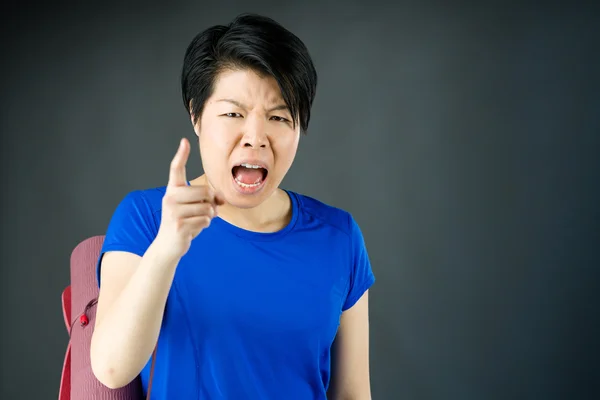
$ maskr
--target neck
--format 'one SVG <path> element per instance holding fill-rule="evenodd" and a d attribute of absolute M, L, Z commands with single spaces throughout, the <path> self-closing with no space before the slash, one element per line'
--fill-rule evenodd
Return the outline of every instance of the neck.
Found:
<path fill-rule="evenodd" d="M 282 189 L 277 189 L 270 197 L 257 206 L 252 208 L 240 208 L 227 203 L 218 207 L 218 217 L 233 225 L 246 230 L 257 232 L 275 232 L 284 228 L 289 222 L 291 218 L 292 210 L 291 202 L 288 195 Z M 192 185 L 210 185 L 205 175 L 203 175 L 189 182 Z"/>

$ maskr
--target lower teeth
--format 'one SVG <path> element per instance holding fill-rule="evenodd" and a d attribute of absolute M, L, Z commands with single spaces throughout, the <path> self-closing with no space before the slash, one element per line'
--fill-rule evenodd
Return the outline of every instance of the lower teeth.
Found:
<path fill-rule="evenodd" d="M 241 182 L 240 181 L 236 179 L 235 181 L 241 186 L 245 188 L 248 188 L 255 187 L 259 186 L 261 182 L 253 183 L 255 184 L 248 184 Z"/>

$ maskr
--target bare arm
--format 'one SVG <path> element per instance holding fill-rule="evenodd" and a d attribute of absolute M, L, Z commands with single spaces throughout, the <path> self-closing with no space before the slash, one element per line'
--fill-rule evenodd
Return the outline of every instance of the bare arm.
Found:
<path fill-rule="evenodd" d="M 167 297 L 172 283 L 178 259 L 169 259 L 163 256 L 155 241 L 142 258 L 131 253 L 117 252 L 107 252 L 102 259 L 101 278 L 102 283 L 98 300 L 95 326 L 91 344 L 91 367 L 98 380 L 108 387 L 115 388 L 127 385 L 138 375 L 148 361 L 157 341 Z"/>
<path fill-rule="evenodd" d="M 111 388 L 123 387 L 132 381 L 141 371 L 149 359 L 158 339 L 166 302 L 174 277 L 178 262 L 188 250 L 192 241 L 210 222 L 215 213 L 217 205 L 222 205 L 224 200 L 215 195 L 210 188 L 203 186 L 192 187 L 187 185 L 185 167 L 190 151 L 189 141 L 183 139 L 172 161 L 167 189 L 162 201 L 161 222 L 157 236 L 142 257 L 127 252 L 108 252 L 103 256 L 101 268 L 101 286 L 97 306 L 96 321 L 91 343 L 90 353 L 92 370 L 99 381 Z"/>
<path fill-rule="evenodd" d="M 331 386 L 327 396 L 331 400 L 371 400 L 369 361 L 369 330 L 368 307 L 368 290 L 354 306 L 342 314 L 340 324 L 333 348 L 332 355 L 333 361 Z"/>

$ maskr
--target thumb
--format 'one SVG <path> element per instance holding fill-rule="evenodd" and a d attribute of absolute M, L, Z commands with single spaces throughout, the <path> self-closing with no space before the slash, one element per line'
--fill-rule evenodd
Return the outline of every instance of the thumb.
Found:
<path fill-rule="evenodd" d="M 187 186 L 186 171 L 186 164 L 189 156 L 190 150 L 190 145 L 187 139 L 183 138 L 180 142 L 177 152 L 171 162 L 170 169 L 168 186 Z"/>

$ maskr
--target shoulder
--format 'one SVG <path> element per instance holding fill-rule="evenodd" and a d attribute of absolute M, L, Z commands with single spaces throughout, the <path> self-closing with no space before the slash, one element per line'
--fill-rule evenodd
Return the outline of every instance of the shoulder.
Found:
<path fill-rule="evenodd" d="M 162 209 L 162 199 L 166 191 L 164 187 L 136 190 L 128 192 L 122 199 L 113 213 L 105 234 L 105 242 L 109 244 L 114 243 L 122 244 L 127 243 L 151 242 L 158 231 L 160 219 L 160 212 Z"/>
<path fill-rule="evenodd" d="M 321 222 L 332 227 L 345 234 L 351 236 L 356 223 L 351 213 L 343 209 L 323 202 L 312 197 L 291 191 L 287 192 L 297 199 L 300 212 L 320 221 Z"/>
<path fill-rule="evenodd" d="M 160 211 L 162 207 L 162 200 L 166 191 L 166 186 L 151 188 L 139 189 L 131 191 L 125 195 L 120 204 L 119 207 L 124 207 L 130 209 L 134 209 L 140 212 L 153 214 Z"/>
<path fill-rule="evenodd" d="M 122 197 L 112 215 L 108 233 L 116 234 L 123 229 L 138 229 L 141 225 L 150 228 L 157 228 L 155 226 L 160 219 L 160 213 L 162 210 L 162 199 L 166 191 L 166 187 L 157 187 L 155 188 L 141 189 L 130 191 Z"/>

